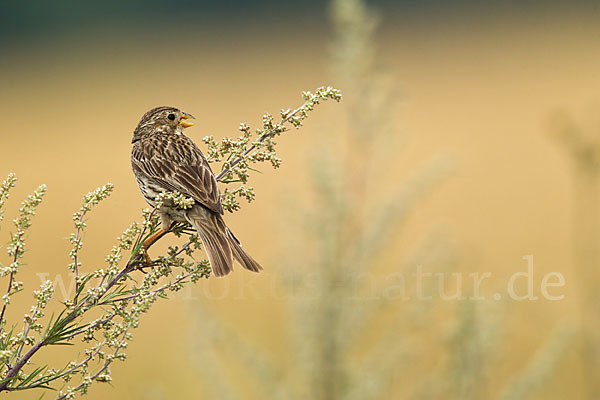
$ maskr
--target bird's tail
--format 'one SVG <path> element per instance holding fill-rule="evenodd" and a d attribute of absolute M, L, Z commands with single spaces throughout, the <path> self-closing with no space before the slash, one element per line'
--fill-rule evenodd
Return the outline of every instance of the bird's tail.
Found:
<path fill-rule="evenodd" d="M 246 269 L 254 272 L 258 272 L 262 269 L 261 265 L 248 254 L 242 247 L 239 241 L 227 227 L 226 229 L 228 241 L 232 251 L 234 257 L 236 261 Z"/>
<path fill-rule="evenodd" d="M 227 275 L 233 268 L 233 258 L 237 261 L 246 269 L 257 272 L 263 268 L 250 256 L 246 253 L 237 239 L 226 226 L 221 216 L 202 207 L 193 207 L 187 214 L 189 220 L 196 229 L 207 254 L 214 275 L 218 277 Z"/>

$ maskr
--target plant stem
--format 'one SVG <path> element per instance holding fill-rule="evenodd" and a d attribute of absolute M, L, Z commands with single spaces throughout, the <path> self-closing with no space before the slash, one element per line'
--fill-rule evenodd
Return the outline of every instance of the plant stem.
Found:
<path fill-rule="evenodd" d="M 287 122 L 296 114 L 306 107 L 308 100 L 306 102 L 286 116 L 286 117 L 273 128 L 268 131 L 259 137 L 258 142 L 261 143 L 269 137 L 273 136 L 277 130 L 277 127 L 280 127 Z M 249 148 L 239 157 L 229 164 L 228 168 L 224 169 L 216 176 L 216 180 L 220 181 L 240 162 L 252 151 L 256 148 L 256 144 L 254 144 Z"/>
<path fill-rule="evenodd" d="M 10 391 L 9 385 L 12 380 L 35 353 L 41 348 L 49 344 L 46 337 L 35 344 L 33 346 L 22 358 L 17 361 L 13 367 L 9 369 L 0 386 L 0 392 L 5 391 Z M 109 289 L 119 281 L 126 275 L 134 270 L 134 265 L 131 260 L 127 264 L 105 287 L 100 297 L 107 293 Z M 89 295 L 79 303 L 63 320 L 65 324 L 72 322 L 79 314 L 79 310 L 83 305 L 88 304 Z"/>
<path fill-rule="evenodd" d="M 27 340 L 27 337 L 31 327 L 31 323 L 32 319 L 27 324 L 26 328 L 24 332 L 23 341 L 21 344 L 16 356 L 17 360 L 19 358 Z M 33 311 L 31 318 L 35 318 L 36 313 L 37 315 L 38 306 L 36 305 Z"/>
<path fill-rule="evenodd" d="M 113 359 L 107 360 L 104 364 L 94 375 L 90 377 L 92 381 L 96 379 L 101 373 L 103 373 L 114 360 L 114 357 Z M 121 348 L 123 347 L 123 343 L 127 334 L 128 330 L 125 330 L 121 338 L 121 342 L 115 349 L 113 356 L 116 356 Z M 74 390 L 72 391 L 76 391 L 82 387 L 83 387 L 84 383 L 82 383 L 72 389 Z M 68 394 L 64 394 L 64 395 L 57 397 L 57 399 L 55 400 L 62 400 L 66 398 Z"/>
<path fill-rule="evenodd" d="M 10 388 L 6 389 L 9 391 L 17 391 L 30 389 L 39 387 L 39 385 L 43 385 L 47 383 L 51 382 L 61 377 L 71 373 L 81 367 L 92 359 L 100 352 L 102 348 L 106 343 L 106 341 L 100 343 L 97 349 L 83 361 L 63 372 L 62 372 L 55 376 L 48 377 L 45 379 L 38 380 L 35 384 L 20 387 Z"/>
<path fill-rule="evenodd" d="M 21 369 L 38 350 L 46 344 L 45 340 L 41 340 L 34 345 L 8 372 L 0 385 L 0 392 L 10 390 L 8 386 Z"/>
<path fill-rule="evenodd" d="M 78 261 L 79 244 L 80 238 L 81 228 L 81 224 L 86 213 L 86 211 L 82 211 L 77 225 L 77 230 L 75 242 L 75 253 L 73 259 L 74 263 L 75 281 L 75 293 L 78 293 L 79 284 Z"/>
<path fill-rule="evenodd" d="M 3 305 L 2 309 L 0 313 L 0 334 L 3 332 L 4 328 L 4 316 L 7 305 L 7 304 L 6 300 Z M 12 270 L 10 274 L 8 287 L 6 295 L 10 295 L 10 293 L 14 277 L 14 270 Z M 18 247 L 17 249 L 16 247 L 15 252 L 13 259 L 13 264 L 17 263 L 18 255 Z M 0 340 L 0 343 L 4 344 Z"/>

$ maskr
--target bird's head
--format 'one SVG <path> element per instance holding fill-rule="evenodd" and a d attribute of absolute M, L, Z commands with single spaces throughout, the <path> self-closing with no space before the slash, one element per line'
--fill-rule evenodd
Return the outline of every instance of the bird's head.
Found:
<path fill-rule="evenodd" d="M 183 130 L 193 125 L 193 123 L 187 120 L 195 118 L 192 115 L 173 107 L 163 106 L 152 109 L 144 114 L 134 132 L 134 139 L 142 137 L 163 134 L 183 134 Z"/>

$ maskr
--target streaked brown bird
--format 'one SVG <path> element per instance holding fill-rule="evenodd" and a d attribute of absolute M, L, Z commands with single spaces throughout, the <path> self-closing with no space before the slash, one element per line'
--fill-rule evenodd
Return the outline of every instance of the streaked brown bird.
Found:
<path fill-rule="evenodd" d="M 189 120 L 194 117 L 176 108 L 163 106 L 152 109 L 143 115 L 133 134 L 131 160 L 134 175 L 143 196 L 150 205 L 154 206 L 155 197 L 162 192 L 177 191 L 195 200 L 195 205 L 186 210 L 177 209 L 173 204 L 166 203 L 158 210 L 162 223 L 162 229 L 143 243 L 145 248 L 165 234 L 174 222 L 188 222 L 196 229 L 207 254 L 213 273 L 217 276 L 227 275 L 233 268 L 234 259 L 248 270 L 257 272 L 263 268 L 242 248 L 239 241 L 227 227 L 222 217 L 223 211 L 219 189 L 215 176 L 201 151 L 190 138 L 184 135 L 184 129 L 193 125 Z"/>

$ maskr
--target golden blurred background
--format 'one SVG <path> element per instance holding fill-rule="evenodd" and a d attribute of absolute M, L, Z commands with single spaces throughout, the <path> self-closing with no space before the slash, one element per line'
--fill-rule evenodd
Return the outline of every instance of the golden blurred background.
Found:
<path fill-rule="evenodd" d="M 9 321 L 18 322 L 42 278 L 68 283 L 71 214 L 79 209 L 82 195 L 109 181 L 116 185 L 115 193 L 90 213 L 82 256 L 85 269 L 100 268 L 117 237 L 146 207 L 131 173 L 129 158 L 131 134 L 143 112 L 157 105 L 173 105 L 195 115 L 198 123 L 187 132 L 200 146 L 203 135 L 236 137 L 240 121 L 259 127 L 263 113 L 301 105 L 300 92 L 328 84 L 343 90 L 343 102 L 319 105 L 301 129 L 280 137 L 278 154 L 284 159 L 281 169 L 263 168 L 250 179 L 258 198 L 225 220 L 265 270 L 258 276 L 239 269 L 226 278 L 203 281 L 167 301 L 159 301 L 142 322 L 128 348 L 128 361 L 112 366 L 113 383 L 93 385 L 88 398 L 183 399 L 593 399 L 599 384 L 598 289 L 598 142 L 600 138 L 599 6 L 586 2 L 424 3 L 346 0 L 284 4 L 267 0 L 250 3 L 139 2 L 3 4 L 0 70 L 0 177 L 14 171 L 20 179 L 10 198 L 0 234 L 6 244 L 19 202 L 42 182 L 49 191 L 32 223 L 22 276 L 26 286 L 8 312 Z M 509 297 L 506 284 L 516 273 L 527 272 L 529 256 L 533 256 L 533 286 L 537 300 L 517 300 Z M 434 274 L 426 281 L 431 300 L 416 298 L 417 271 L 443 275 L 442 291 Z M 562 274 L 565 285 L 547 289 L 561 300 L 543 298 L 540 289 L 545 274 Z M 472 273 L 491 274 L 481 285 L 482 300 L 473 300 Z M 54 350 L 34 362 L 62 361 L 65 356 Z M 156 256 L 177 239 L 169 237 L 150 250 Z M 10 394 L 13 398 L 39 398 L 41 391 Z M 517 279 L 516 293 L 527 293 L 526 278 Z M 459 289 L 467 299 L 448 299 Z"/>

